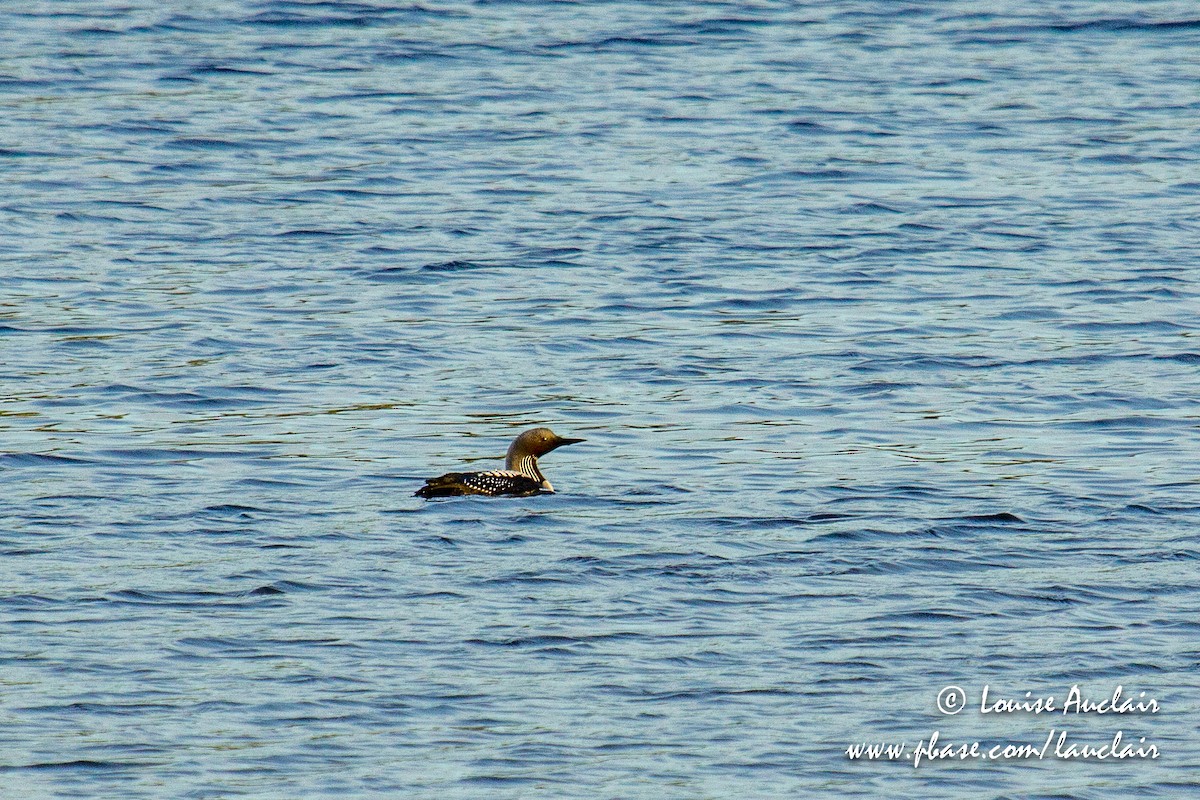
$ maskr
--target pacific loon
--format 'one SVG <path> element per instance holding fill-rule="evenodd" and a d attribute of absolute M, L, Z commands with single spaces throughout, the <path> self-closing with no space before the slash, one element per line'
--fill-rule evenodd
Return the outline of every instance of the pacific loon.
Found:
<path fill-rule="evenodd" d="M 506 457 L 505 469 L 480 472 L 454 472 L 426 480 L 426 484 L 414 495 L 425 498 L 467 495 L 507 496 L 521 497 L 554 492 L 553 487 L 540 470 L 537 459 L 559 447 L 584 441 L 584 439 L 559 437 L 547 428 L 536 428 L 522 432 L 509 447 Z"/>

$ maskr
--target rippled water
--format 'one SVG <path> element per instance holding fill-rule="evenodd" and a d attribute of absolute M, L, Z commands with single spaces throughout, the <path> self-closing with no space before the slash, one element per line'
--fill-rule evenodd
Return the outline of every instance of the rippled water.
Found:
<path fill-rule="evenodd" d="M 0 623 L 0 789 L 5 797 L 1044 797 L 1189 797 L 1200 777 L 1200 611 L 1197 219 L 1200 14 L 1187 2 L 935 3 L 202 2 L 169 6 L 138 0 L 8 5 L 0 31 L 0 387 Z M 865 763 L 846 758 L 853 742 L 1040 741 L 1054 725 L 1097 745 L 1119 730 L 1160 747 L 1158 760 Z M 497 467 L 513 434 L 536 423 L 589 440 L 543 461 L 557 496 L 424 502 L 411 496 L 423 478 L 462 466 Z M 1148 693 L 1163 711 L 1136 716 L 939 715 L 933 698 L 946 684 L 1010 695 Z"/>

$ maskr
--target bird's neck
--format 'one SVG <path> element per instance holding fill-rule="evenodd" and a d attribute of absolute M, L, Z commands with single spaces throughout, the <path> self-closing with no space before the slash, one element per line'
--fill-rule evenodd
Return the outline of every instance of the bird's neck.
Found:
<path fill-rule="evenodd" d="M 545 481 L 545 477 L 540 471 L 536 457 L 530 454 L 524 453 L 510 453 L 506 459 L 506 469 L 518 471 L 522 474 L 539 482 L 540 483 Z"/>

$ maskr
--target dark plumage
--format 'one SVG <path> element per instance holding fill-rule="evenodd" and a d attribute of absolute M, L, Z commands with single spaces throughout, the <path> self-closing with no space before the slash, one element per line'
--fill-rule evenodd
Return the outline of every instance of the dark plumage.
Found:
<path fill-rule="evenodd" d="M 524 432 L 515 439 L 508 451 L 504 470 L 477 472 L 454 472 L 426 480 L 426 484 L 414 494 L 426 498 L 467 495 L 507 496 L 527 496 L 555 491 L 552 486 L 539 469 L 537 458 L 559 447 L 583 441 L 583 439 L 559 437 L 547 428 L 536 428 Z"/>

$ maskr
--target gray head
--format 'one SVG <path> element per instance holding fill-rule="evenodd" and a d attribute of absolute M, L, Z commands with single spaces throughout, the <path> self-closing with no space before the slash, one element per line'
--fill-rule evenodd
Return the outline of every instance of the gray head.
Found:
<path fill-rule="evenodd" d="M 508 450 L 506 458 L 506 469 L 515 469 L 522 458 L 530 456 L 536 458 L 552 451 L 559 447 L 584 441 L 580 438 L 567 438 L 556 435 L 550 429 L 542 427 L 525 431 L 516 438 Z"/>

